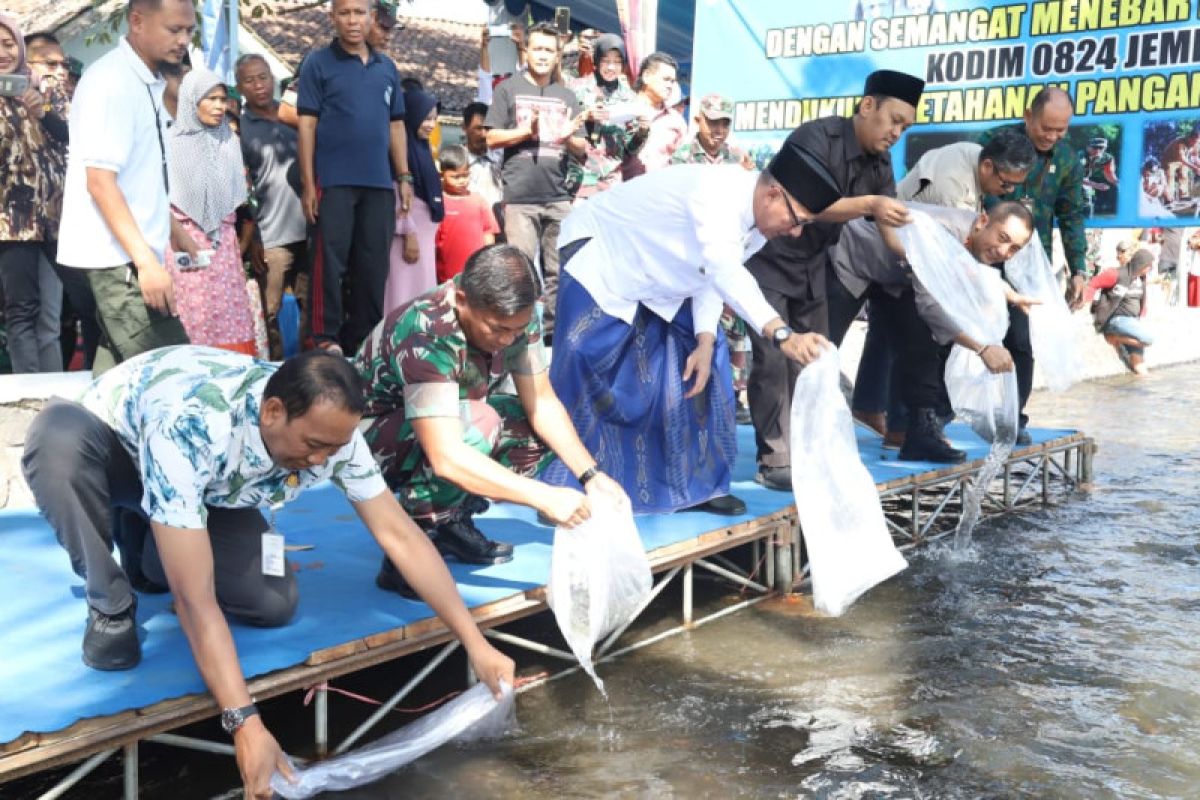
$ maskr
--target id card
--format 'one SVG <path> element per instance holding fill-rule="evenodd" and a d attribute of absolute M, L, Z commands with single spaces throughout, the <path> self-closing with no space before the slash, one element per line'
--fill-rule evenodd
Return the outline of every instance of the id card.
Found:
<path fill-rule="evenodd" d="M 286 573 L 284 550 L 284 536 L 273 530 L 268 530 L 262 534 L 262 574 L 266 576 L 284 577 Z"/>

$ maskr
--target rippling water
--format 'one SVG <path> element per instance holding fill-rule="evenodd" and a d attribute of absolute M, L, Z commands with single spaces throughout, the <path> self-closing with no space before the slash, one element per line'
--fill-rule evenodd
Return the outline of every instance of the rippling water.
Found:
<path fill-rule="evenodd" d="M 908 571 L 870 593 L 839 620 L 805 616 L 786 603 L 758 606 L 600 667 L 612 699 L 607 705 L 584 676 L 566 678 L 521 696 L 521 732 L 505 741 L 465 750 L 446 749 L 357 796 L 525 797 L 1106 798 L 1200 797 L 1200 696 L 1195 643 L 1200 635 L 1200 500 L 1197 495 L 1200 437 L 1192 417 L 1200 402 L 1200 366 L 1187 366 L 1138 382 L 1123 378 L 1077 387 L 1065 397 L 1035 396 L 1031 410 L 1035 425 L 1080 426 L 1098 439 L 1095 488 L 1064 505 L 982 525 L 966 559 L 943 547 L 912 554 Z"/>

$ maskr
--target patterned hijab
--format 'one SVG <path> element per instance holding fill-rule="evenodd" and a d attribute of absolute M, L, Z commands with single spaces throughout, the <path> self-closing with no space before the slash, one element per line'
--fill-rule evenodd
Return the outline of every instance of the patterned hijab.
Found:
<path fill-rule="evenodd" d="M 440 175 L 435 164 L 429 140 L 420 138 L 417 133 L 424 120 L 438 104 L 436 97 L 423 91 L 410 91 L 405 93 L 405 124 L 407 136 L 407 156 L 410 170 L 413 176 L 413 193 L 428 205 L 432 221 L 439 222 L 445 217 Z"/>
<path fill-rule="evenodd" d="M 9 31 L 15 40 L 17 45 L 18 57 L 17 64 L 10 74 L 29 74 L 26 62 L 26 51 L 22 29 L 15 18 L 0 11 L 0 24 Z"/>
<path fill-rule="evenodd" d="M 186 215 L 211 237 L 216 238 L 223 220 L 247 200 L 247 190 L 245 172 L 239 141 L 225 118 L 217 127 L 208 127 L 201 122 L 198 115 L 198 104 L 207 93 L 223 82 L 217 75 L 204 68 L 195 68 L 184 77 L 180 86 L 176 118 L 168 139 L 168 166 L 171 203 Z"/>

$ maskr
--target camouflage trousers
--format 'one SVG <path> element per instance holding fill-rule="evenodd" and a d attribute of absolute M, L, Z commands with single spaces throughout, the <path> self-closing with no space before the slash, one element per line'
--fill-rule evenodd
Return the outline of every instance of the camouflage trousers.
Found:
<path fill-rule="evenodd" d="M 468 493 L 456 485 L 436 476 L 414 433 L 411 421 L 399 412 L 376 418 L 363 434 L 379 464 L 385 480 L 409 515 L 425 528 L 450 519 L 468 498 Z M 525 477 L 535 477 L 553 460 L 554 454 L 537 438 L 518 398 L 512 395 L 496 394 L 483 401 L 465 400 L 460 402 L 463 426 L 463 441 L 478 452 L 488 456 L 510 470 Z"/>
<path fill-rule="evenodd" d="M 720 320 L 721 326 L 724 330 L 728 341 L 734 388 L 735 392 L 740 392 L 746 389 L 748 383 L 750 342 L 745 323 L 727 304 L 723 310 Z"/>

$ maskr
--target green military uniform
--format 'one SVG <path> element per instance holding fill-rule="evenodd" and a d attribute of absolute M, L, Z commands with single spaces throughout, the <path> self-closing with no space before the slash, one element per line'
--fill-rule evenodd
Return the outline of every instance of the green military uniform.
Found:
<path fill-rule="evenodd" d="M 1104 150 L 1094 156 L 1090 155 L 1087 148 L 1078 153 L 1085 183 L 1083 187 L 1087 218 L 1097 214 L 1097 204 L 1098 190 L 1087 184 L 1103 184 L 1111 187 L 1109 191 L 1100 193 L 1102 199 L 1099 210 L 1100 214 L 1112 214 L 1116 212 L 1115 181 L 1115 160 L 1112 154 Z"/>
<path fill-rule="evenodd" d="M 568 186 L 577 187 L 576 193 L 581 199 L 609 188 L 622 180 L 621 166 L 627 156 L 635 155 L 645 143 L 649 129 L 638 129 L 636 125 L 616 125 L 588 122 L 586 132 L 588 145 L 583 164 L 573 159 L 569 167 Z M 594 74 L 570 82 L 567 87 L 574 90 L 583 109 L 588 110 L 599 107 L 617 107 L 634 101 L 637 97 L 624 76 L 618 77 L 616 90 L 608 94 L 597 84 Z"/>
<path fill-rule="evenodd" d="M 1083 193 L 1083 169 L 1073 147 L 1064 139 L 1059 141 L 1049 153 L 1040 153 L 1023 184 L 1001 199 L 1019 201 L 1028 206 L 1035 220 L 1035 227 L 1040 237 L 1048 258 L 1052 258 L 1052 229 L 1057 219 L 1068 268 L 1072 275 L 1086 275 L 1085 200 Z M 978 141 L 985 145 L 1000 127 L 985 132 Z M 1021 122 L 1008 127 L 1024 135 L 1026 126 Z M 992 199 L 986 205 L 995 205 L 996 200 Z"/>
<path fill-rule="evenodd" d="M 469 497 L 463 489 L 436 476 L 417 440 L 412 423 L 420 418 L 451 417 L 462 421 L 464 442 L 510 469 L 527 477 L 534 477 L 553 459 L 553 453 L 536 437 L 517 396 L 496 393 L 499 386 L 509 374 L 533 375 L 548 369 L 540 319 L 535 315 L 524 333 L 506 349 L 492 355 L 469 345 L 459 324 L 455 304 L 456 278 L 433 289 L 388 315 L 374 330 L 355 359 L 355 365 L 367 386 L 366 440 L 379 464 L 386 481 L 410 516 L 426 527 L 450 519 Z"/>

